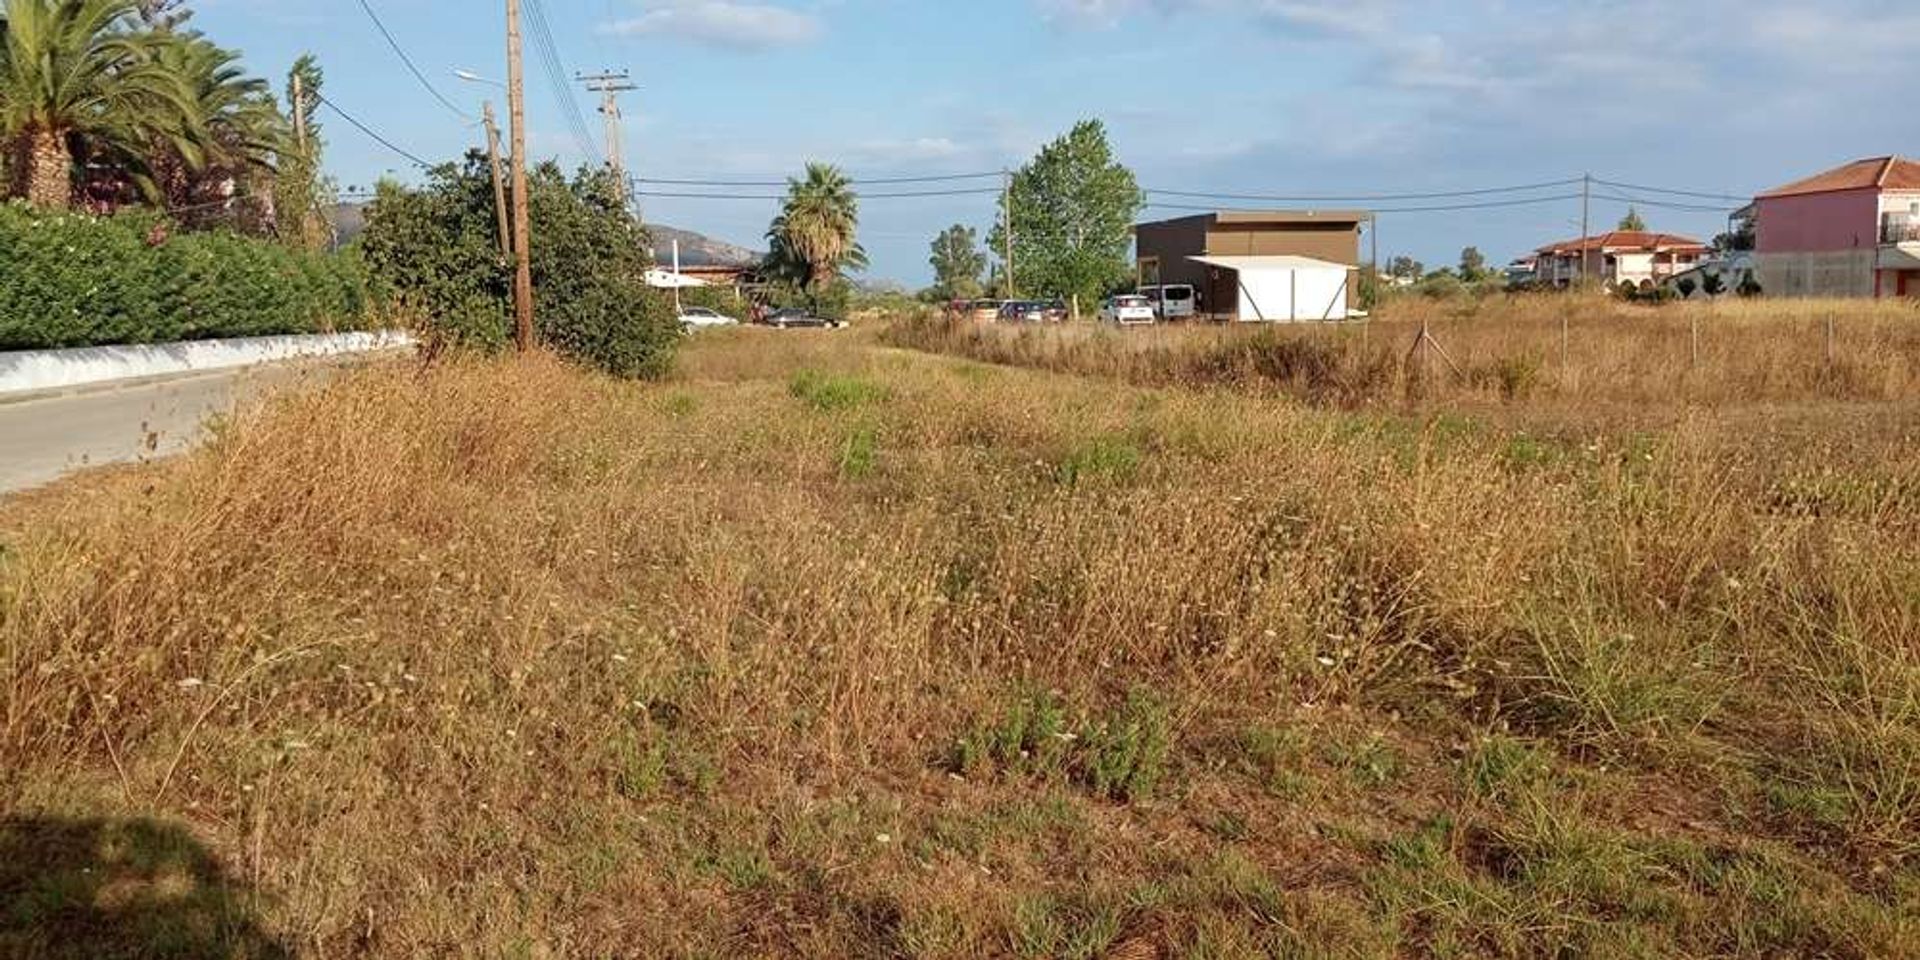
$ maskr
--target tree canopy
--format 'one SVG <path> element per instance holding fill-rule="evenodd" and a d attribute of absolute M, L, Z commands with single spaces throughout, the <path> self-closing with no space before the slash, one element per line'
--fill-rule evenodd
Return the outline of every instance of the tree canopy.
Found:
<path fill-rule="evenodd" d="M 1630 206 L 1626 213 L 1619 222 L 1618 229 L 1622 231 L 1641 232 L 1647 229 L 1646 223 L 1636 208 Z"/>
<path fill-rule="evenodd" d="M 987 267 L 987 257 L 979 247 L 976 229 L 956 223 L 938 235 L 932 242 L 929 263 L 934 271 L 936 283 L 935 288 L 944 298 L 971 298 L 979 296 L 983 288 L 981 278 Z"/>
<path fill-rule="evenodd" d="M 1133 272 L 1128 257 L 1132 239 L 1131 229 L 1145 202 L 1132 170 L 1117 162 L 1102 123 L 1088 119 L 1075 125 L 1070 132 L 1042 148 L 1037 156 L 1013 175 L 1010 189 L 1001 204 L 1001 220 L 989 237 L 994 250 L 1006 250 L 1008 222 L 1012 224 L 1013 294 L 1068 297 L 1084 305 L 1129 282 Z"/>

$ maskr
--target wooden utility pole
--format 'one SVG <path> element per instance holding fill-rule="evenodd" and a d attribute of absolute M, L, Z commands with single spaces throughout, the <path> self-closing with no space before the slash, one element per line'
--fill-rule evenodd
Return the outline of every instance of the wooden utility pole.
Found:
<path fill-rule="evenodd" d="M 1006 297 L 1011 299 L 1017 296 L 1016 291 L 1014 249 L 1014 224 L 1011 191 L 1013 179 L 1011 171 L 1003 171 L 1003 218 L 1004 232 L 1003 253 L 1006 278 Z"/>
<path fill-rule="evenodd" d="M 1579 282 L 1583 287 L 1587 285 L 1590 278 L 1591 253 L 1588 242 L 1590 235 L 1590 207 L 1592 178 L 1590 173 L 1583 175 L 1580 257 L 1580 269 Z"/>
<path fill-rule="evenodd" d="M 305 99 L 303 80 L 301 74 L 295 70 L 291 79 L 293 99 L 292 110 L 297 144 L 302 154 L 306 154 L 307 137 Z"/>
<path fill-rule="evenodd" d="M 629 204 L 630 196 L 623 156 L 623 141 L 620 124 L 622 117 L 617 98 L 618 93 L 639 89 L 630 81 L 628 71 L 576 75 L 576 79 L 583 83 L 588 90 L 601 93 L 602 101 L 599 111 L 604 117 L 607 163 L 615 179 L 617 194 L 624 209 Z"/>
<path fill-rule="evenodd" d="M 508 76 L 514 228 L 513 233 L 513 251 L 516 259 L 515 304 L 515 338 L 517 350 L 530 352 L 534 345 L 534 308 L 530 253 L 529 188 L 525 161 L 526 151 L 526 129 L 520 0 L 506 0 Z"/>
<path fill-rule="evenodd" d="M 499 135 L 494 113 L 490 100 L 483 103 L 483 121 L 486 132 L 493 190 L 494 194 L 500 247 L 503 257 L 510 257 L 513 251 L 512 238 L 513 234 L 509 224 L 509 214 L 500 151 Z"/>

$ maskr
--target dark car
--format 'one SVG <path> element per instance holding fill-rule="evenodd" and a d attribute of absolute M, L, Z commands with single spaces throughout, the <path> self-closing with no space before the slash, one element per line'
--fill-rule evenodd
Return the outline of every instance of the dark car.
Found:
<path fill-rule="evenodd" d="M 1007 301 L 999 310 L 998 321 L 1004 323 L 1046 323 L 1045 305 L 1035 301 Z"/>
<path fill-rule="evenodd" d="M 1054 299 L 1042 305 L 1043 318 L 1047 322 L 1058 323 L 1067 321 L 1070 317 L 1068 306 L 1064 300 Z"/>
<path fill-rule="evenodd" d="M 796 307 L 789 307 L 773 311 L 765 316 L 761 322 L 766 325 L 781 329 L 796 328 L 837 328 L 845 324 L 841 321 L 819 316 L 805 309 Z"/>

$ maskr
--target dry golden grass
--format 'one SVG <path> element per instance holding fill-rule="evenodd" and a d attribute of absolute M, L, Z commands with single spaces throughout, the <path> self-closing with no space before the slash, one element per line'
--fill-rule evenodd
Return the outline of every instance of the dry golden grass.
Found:
<path fill-rule="evenodd" d="M 1920 884 L 1920 441 L 1912 402 L 1807 406 L 1793 424 L 1684 409 L 1662 427 L 1539 437 L 1470 417 L 1326 410 L 1230 391 L 1147 389 L 886 349 L 866 334 L 738 331 L 696 338 L 676 383 L 619 385 L 541 358 L 366 371 L 242 418 L 194 456 L 0 507 L 0 834 L 0 955 L 135 955 L 159 941 L 242 956 L 1219 956 L 1912 955 Z"/>
<path fill-rule="evenodd" d="M 1120 331 L 1088 325 L 1059 328 L 952 326 L 936 320 L 900 325 L 891 339 L 898 344 L 994 362 L 1110 377 L 1142 385 L 1232 386 L 1347 406 L 1390 404 L 1419 400 L 1449 404 L 1516 404 L 1568 411 L 1678 405 L 1734 406 L 1819 400 L 1884 402 L 1920 397 L 1920 310 L 1909 303 L 1857 301 L 1700 301 L 1655 307 L 1631 305 L 1605 296 L 1523 295 L 1437 300 L 1405 295 L 1389 302 L 1371 323 L 1338 325 L 1161 327 Z M 1440 349 L 1417 355 L 1412 350 L 1424 323 Z"/>

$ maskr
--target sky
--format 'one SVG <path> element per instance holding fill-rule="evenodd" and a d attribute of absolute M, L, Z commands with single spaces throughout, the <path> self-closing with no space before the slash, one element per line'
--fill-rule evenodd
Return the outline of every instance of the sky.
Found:
<path fill-rule="evenodd" d="M 1635 197 L 1650 228 L 1708 238 L 1725 227 L 1725 212 L 1651 205 L 1738 206 L 1720 199 L 1640 188 L 1745 196 L 1860 157 L 1920 152 L 1918 7 L 1904 0 L 1613 0 L 579 0 L 540 0 L 563 72 L 625 68 L 640 89 L 625 95 L 623 151 L 634 175 L 658 180 L 779 181 L 812 160 L 835 162 L 857 179 L 979 173 L 1017 167 L 1083 117 L 1106 122 L 1118 154 L 1148 190 L 1325 198 L 1306 203 L 1217 200 L 1154 192 L 1143 220 L 1189 214 L 1178 207 L 1378 207 L 1380 258 L 1407 253 L 1435 267 L 1473 244 L 1495 263 L 1580 232 L 1579 184 L 1457 198 L 1391 200 L 1368 197 L 1484 190 L 1593 176 L 1636 188 L 1597 187 L 1590 212 L 1595 231 L 1614 225 Z M 329 99 L 405 151 L 436 162 L 483 142 L 478 127 L 437 100 L 396 55 L 357 0 L 197 0 L 195 25 L 277 81 L 301 51 L 320 57 Z M 431 85 L 468 114 L 502 90 L 454 78 L 454 69 L 504 78 L 504 4 L 498 0 L 366 0 Z M 907 186 L 868 185 L 860 224 L 874 279 L 929 283 L 928 244 L 949 223 L 991 228 L 993 178 Z M 780 188 L 647 185 L 646 191 L 747 195 L 750 199 L 641 198 L 645 218 L 759 248 Z M 529 153 L 573 165 L 598 159 L 602 129 L 596 95 L 570 88 L 595 143 L 581 147 L 529 38 Z M 411 163 L 328 114 L 326 167 L 345 187 L 419 176 Z M 1552 201 L 1456 210 L 1405 209 L 1538 198 Z M 877 194 L 958 190 L 982 193 L 884 199 Z"/>

